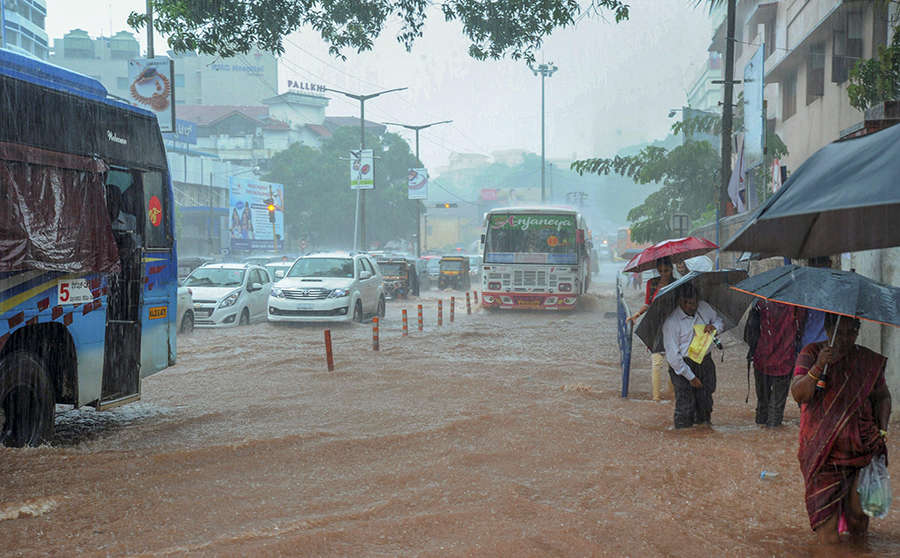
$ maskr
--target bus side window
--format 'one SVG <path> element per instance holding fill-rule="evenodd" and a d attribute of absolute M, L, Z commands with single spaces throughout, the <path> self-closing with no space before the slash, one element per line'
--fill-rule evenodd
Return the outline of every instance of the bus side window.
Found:
<path fill-rule="evenodd" d="M 145 231 L 145 247 L 150 248 L 167 248 L 171 246 L 170 236 L 168 232 L 168 201 L 164 181 L 161 173 L 157 171 L 143 172 L 144 219 Z"/>

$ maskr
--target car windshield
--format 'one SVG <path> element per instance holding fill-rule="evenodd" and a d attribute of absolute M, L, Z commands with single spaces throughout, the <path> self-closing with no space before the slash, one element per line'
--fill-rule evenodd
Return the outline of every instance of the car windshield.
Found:
<path fill-rule="evenodd" d="M 195 270 L 188 276 L 184 282 L 184 286 L 207 287 L 225 287 L 240 286 L 243 282 L 245 271 L 244 269 L 209 268 L 202 267 Z"/>
<path fill-rule="evenodd" d="M 265 266 L 271 276 L 277 279 L 283 278 L 292 265 L 290 264 L 277 263 L 279 264 L 269 264 Z"/>
<path fill-rule="evenodd" d="M 354 264 L 352 258 L 300 258 L 291 268 L 286 277 L 321 277 L 350 278 L 354 278 Z"/>

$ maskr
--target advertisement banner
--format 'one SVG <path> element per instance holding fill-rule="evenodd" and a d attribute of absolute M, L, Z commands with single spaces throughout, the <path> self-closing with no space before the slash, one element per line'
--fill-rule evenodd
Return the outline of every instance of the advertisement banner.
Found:
<path fill-rule="evenodd" d="M 284 229 L 284 189 L 282 184 L 269 183 L 252 178 L 229 177 L 229 202 L 230 210 L 229 225 L 231 241 L 231 251 L 274 250 L 273 232 L 278 241 L 278 250 L 283 249 Z M 274 201 L 275 209 L 275 224 L 270 222 L 266 200 L 271 196 Z"/>
<path fill-rule="evenodd" d="M 165 139 L 186 144 L 197 145 L 197 125 L 196 123 L 179 119 L 176 119 L 176 130 L 172 133 L 166 133 Z"/>
<path fill-rule="evenodd" d="M 414 168 L 409 170 L 408 175 L 408 199 L 412 200 L 423 199 L 427 199 L 427 195 L 428 173 L 426 168 Z"/>
<path fill-rule="evenodd" d="M 132 59 L 128 62 L 129 88 L 131 96 L 137 105 L 156 114 L 158 119 L 161 132 L 166 133 L 172 133 L 176 131 L 175 119 L 174 68 L 174 62 L 167 57 L 162 57 Z"/>
<path fill-rule="evenodd" d="M 369 190 L 374 189 L 374 175 L 373 152 L 371 149 L 366 149 L 361 152 L 359 150 L 355 151 L 351 151 L 351 162 L 350 177 L 351 189 L 355 190 L 360 189 Z"/>

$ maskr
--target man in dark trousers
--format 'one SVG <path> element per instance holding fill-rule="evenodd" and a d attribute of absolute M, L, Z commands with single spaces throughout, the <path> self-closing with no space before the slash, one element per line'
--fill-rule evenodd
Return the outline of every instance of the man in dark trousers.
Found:
<path fill-rule="evenodd" d="M 756 424 L 766 427 L 779 427 L 782 423 L 785 404 L 791 381 L 805 311 L 800 308 L 767 301 L 760 301 L 752 306 L 746 323 L 744 337 L 749 346 L 748 359 L 753 361 L 757 399 L 756 416 Z"/>
<path fill-rule="evenodd" d="M 692 284 L 688 283 L 680 287 L 677 306 L 663 324 L 663 336 L 666 358 L 670 366 L 669 372 L 675 391 L 674 425 L 676 429 L 687 428 L 694 425 L 711 426 L 712 396 L 716 386 L 716 367 L 708 351 L 700 364 L 688 358 L 688 349 L 695 334 L 694 325 L 703 325 L 705 333 L 715 333 L 723 328 L 723 321 L 707 302 L 698 299 L 697 294 Z"/>

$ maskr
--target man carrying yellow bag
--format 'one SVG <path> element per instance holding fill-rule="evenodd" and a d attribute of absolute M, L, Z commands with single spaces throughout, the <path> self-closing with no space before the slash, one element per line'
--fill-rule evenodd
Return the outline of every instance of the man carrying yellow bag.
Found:
<path fill-rule="evenodd" d="M 679 287 L 677 306 L 663 324 L 662 330 L 666 359 L 670 365 L 669 372 L 675 391 L 674 425 L 676 429 L 687 428 L 696 425 L 711 426 L 710 420 L 713 403 L 712 395 L 716 387 L 716 369 L 709 350 L 716 332 L 723 328 L 723 320 L 706 301 L 699 300 L 693 284 L 687 283 Z"/>

